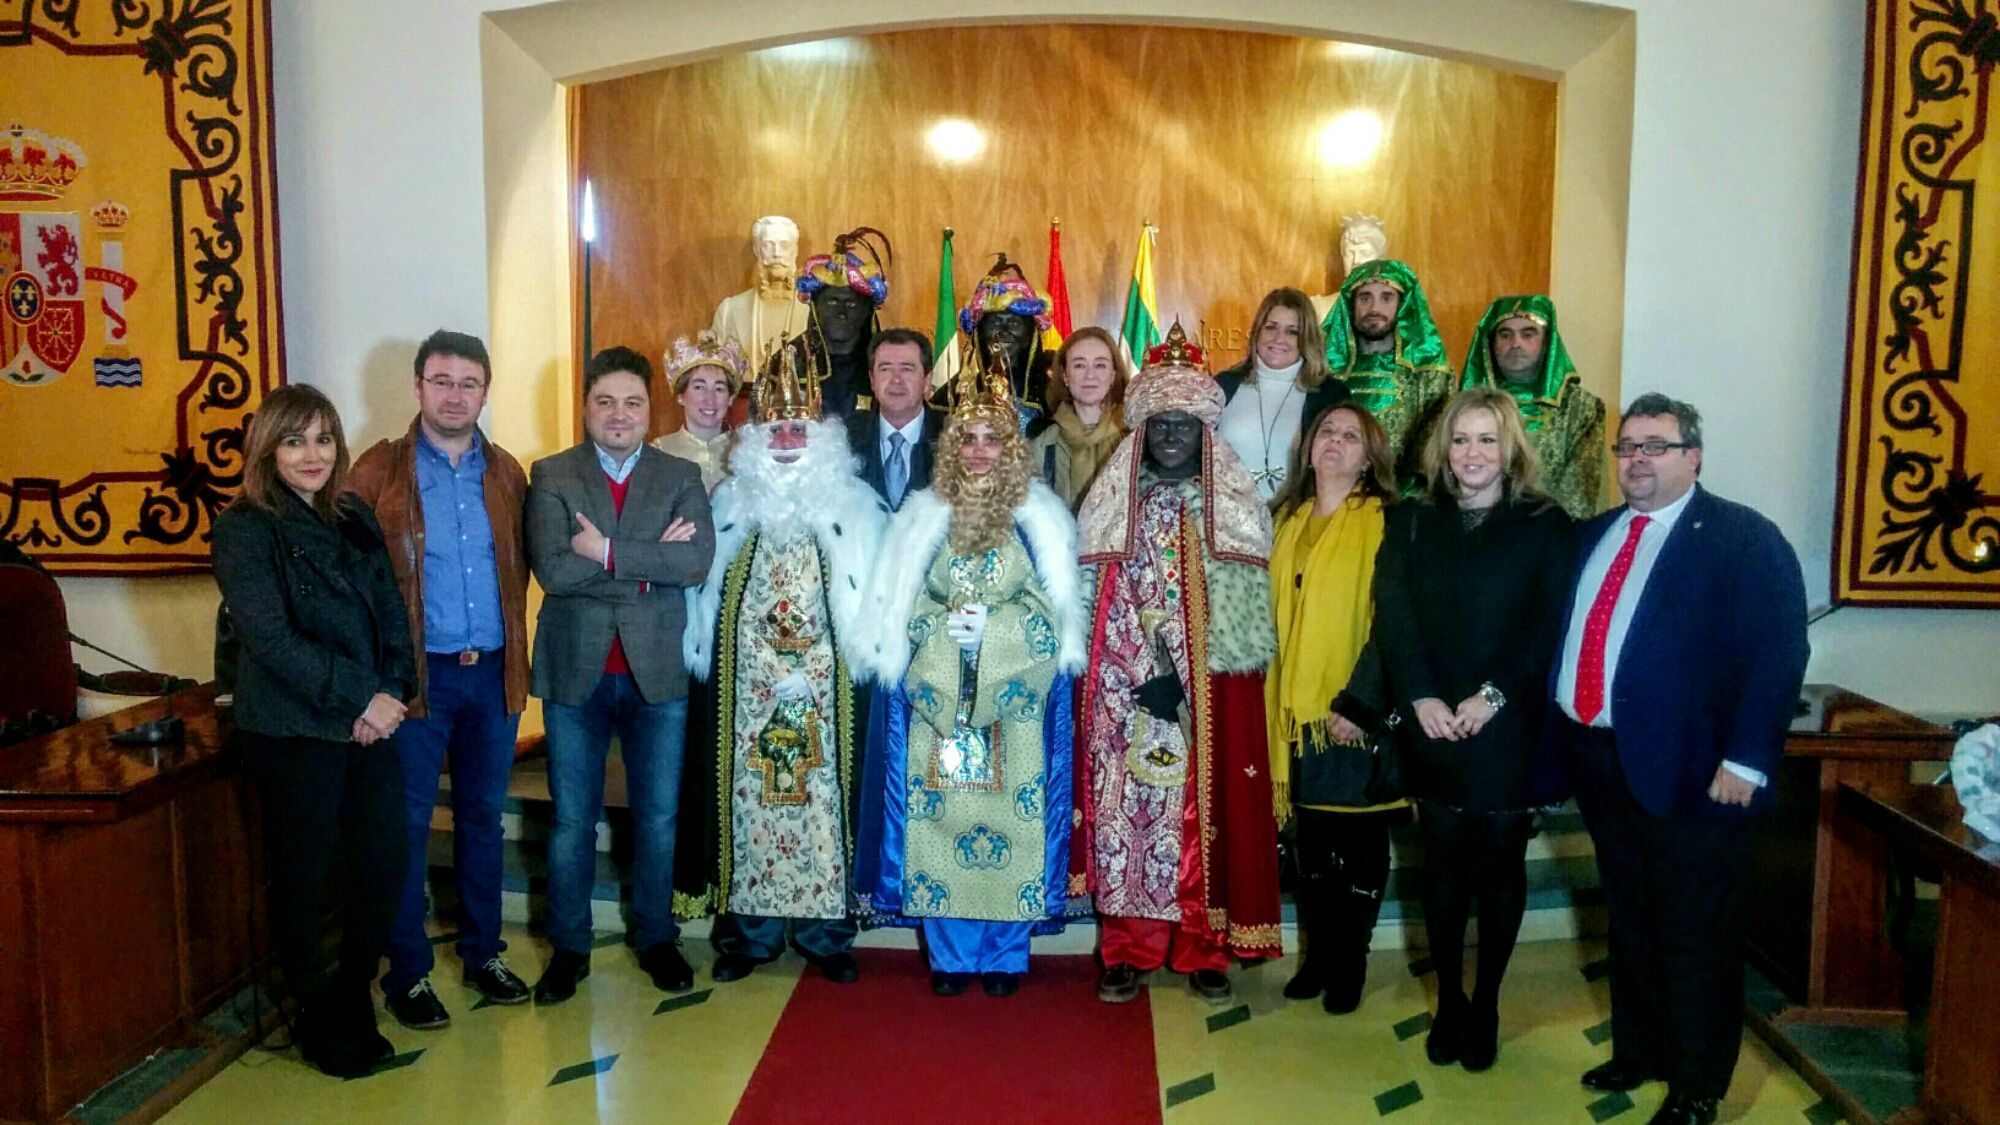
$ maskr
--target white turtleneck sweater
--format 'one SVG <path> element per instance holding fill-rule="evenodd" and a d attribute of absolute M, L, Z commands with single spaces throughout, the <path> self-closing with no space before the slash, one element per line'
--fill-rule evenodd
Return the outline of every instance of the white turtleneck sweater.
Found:
<path fill-rule="evenodd" d="M 1267 366 L 1252 353 L 1255 380 L 1246 380 L 1223 409 L 1217 429 L 1220 435 L 1238 455 L 1258 483 L 1260 493 L 1266 501 L 1274 497 L 1284 483 L 1297 439 L 1307 391 L 1296 382 L 1304 366 L 1303 358 L 1286 367 L 1274 369 Z"/>

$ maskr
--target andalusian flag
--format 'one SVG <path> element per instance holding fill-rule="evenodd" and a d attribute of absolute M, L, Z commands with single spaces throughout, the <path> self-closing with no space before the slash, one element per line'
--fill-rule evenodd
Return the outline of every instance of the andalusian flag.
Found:
<path fill-rule="evenodd" d="M 934 362 L 929 381 L 933 389 L 944 385 L 957 375 L 961 364 L 958 336 L 957 306 L 955 292 L 952 239 L 953 228 L 945 227 L 943 233 L 938 302 L 934 338 Z"/>
<path fill-rule="evenodd" d="M 1162 342 L 1158 313 L 1152 251 L 1158 228 L 1149 223 L 1143 223 L 1120 331 L 1120 339 L 1137 368 L 1143 365 L 1146 350 Z"/>
<path fill-rule="evenodd" d="M 1042 350 L 1051 353 L 1059 349 L 1072 330 L 1070 303 L 1061 255 L 1061 230 L 1059 218 L 1051 218 L 1049 260 L 1045 297 L 1049 305 L 1050 327 L 1042 332 Z"/>

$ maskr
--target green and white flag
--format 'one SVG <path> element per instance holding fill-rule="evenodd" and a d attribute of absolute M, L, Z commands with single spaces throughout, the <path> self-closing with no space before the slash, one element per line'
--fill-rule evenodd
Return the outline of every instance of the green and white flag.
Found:
<path fill-rule="evenodd" d="M 930 384 L 933 389 L 943 386 L 956 376 L 960 369 L 961 361 L 958 337 L 957 305 L 955 293 L 952 241 L 954 230 L 946 226 L 943 233 L 936 325 L 934 336 L 934 361 L 930 376 Z"/>

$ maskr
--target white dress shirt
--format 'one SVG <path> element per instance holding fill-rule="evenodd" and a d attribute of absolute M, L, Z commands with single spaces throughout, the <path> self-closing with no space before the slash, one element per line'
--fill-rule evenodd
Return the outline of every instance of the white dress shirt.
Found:
<path fill-rule="evenodd" d="M 892 447 L 889 439 L 891 434 L 899 433 L 904 437 L 905 458 L 913 456 L 915 448 L 922 438 L 925 414 L 921 408 L 907 424 L 897 427 L 888 422 L 886 418 L 878 414 L 878 452 L 882 465 L 887 466 L 892 455 Z"/>
<path fill-rule="evenodd" d="M 1664 508 L 1645 514 L 1626 507 L 1599 540 L 1583 568 L 1576 585 L 1567 635 L 1561 650 L 1556 700 L 1563 712 L 1572 720 L 1578 720 L 1575 700 L 1578 670 L 1587 618 L 1606 577 L 1629 534 L 1632 521 L 1641 514 L 1651 517 L 1648 525 L 1643 529 L 1629 571 L 1614 606 L 1604 646 L 1604 706 L 1588 725 L 1608 729 L 1614 726 L 1614 681 L 1625 639 L 1661 550 L 1696 492 L 1692 489 Z M 1762 772 L 1726 760 L 1723 767 L 1762 787 L 1768 780 Z"/>

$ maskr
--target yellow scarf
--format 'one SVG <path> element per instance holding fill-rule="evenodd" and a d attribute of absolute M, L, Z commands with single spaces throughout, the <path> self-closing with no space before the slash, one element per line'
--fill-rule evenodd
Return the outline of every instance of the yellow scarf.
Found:
<path fill-rule="evenodd" d="M 1074 507 L 1094 479 L 1099 467 L 1110 455 L 1125 434 L 1121 403 L 1103 407 L 1096 426 L 1085 426 L 1072 403 L 1066 401 L 1057 407 L 1052 419 L 1060 431 L 1060 438 L 1070 453 L 1069 481 L 1075 497 L 1068 497 Z"/>
<path fill-rule="evenodd" d="M 1376 555 L 1384 534 L 1384 512 L 1379 498 L 1350 496 L 1330 517 L 1318 536 L 1311 536 L 1312 504 L 1300 504 L 1277 528 L 1269 568 L 1279 649 L 1267 672 L 1265 683 L 1274 802 L 1289 817 L 1291 751 L 1302 727 L 1329 721 L 1332 698 L 1345 688 L 1371 629 L 1372 589 Z"/>

